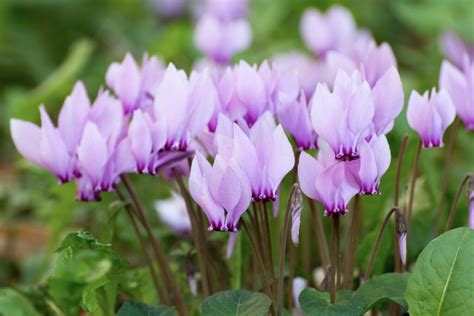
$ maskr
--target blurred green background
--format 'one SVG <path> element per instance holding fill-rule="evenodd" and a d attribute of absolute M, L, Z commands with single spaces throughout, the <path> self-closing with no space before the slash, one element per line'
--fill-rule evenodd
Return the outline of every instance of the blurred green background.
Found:
<path fill-rule="evenodd" d="M 41 295 L 36 285 L 42 285 L 55 251 L 66 232 L 82 229 L 90 231 L 102 241 L 110 241 L 114 235 L 114 248 L 132 264 L 140 264 L 138 245 L 123 213 L 117 213 L 112 194 L 103 194 L 104 202 L 84 204 L 74 201 L 75 184 L 57 186 L 55 177 L 19 157 L 10 140 L 9 121 L 12 117 L 38 121 L 38 105 L 44 103 L 50 113 L 56 113 L 77 79 L 84 81 L 92 98 L 104 84 L 105 71 L 110 63 L 121 59 L 128 50 L 139 60 L 145 51 L 188 70 L 200 56 L 193 44 L 194 21 L 192 12 L 195 1 L 177 18 L 165 18 L 152 5 L 152 1 L 138 0 L 0 0 L 0 286 L 14 286 L 30 299 Z M 442 56 L 438 40 L 443 30 L 454 30 L 467 41 L 474 44 L 474 3 L 470 0 L 434 0 L 416 1 L 410 0 L 320 1 L 298 0 L 250 0 L 250 19 L 254 34 L 252 46 L 234 59 L 244 58 L 250 62 L 259 62 L 276 54 L 295 50 L 306 51 L 299 34 L 299 20 L 304 9 L 311 6 L 324 10 L 332 4 L 340 3 L 351 10 L 359 26 L 370 30 L 378 42 L 389 42 L 397 57 L 406 95 L 413 89 L 426 90 L 437 84 Z M 409 258 L 413 262 L 417 254 L 432 237 L 435 213 L 440 198 L 441 176 L 447 150 L 434 149 L 422 151 L 419 177 L 416 188 L 413 233 L 409 240 Z M 360 264 L 365 263 L 378 226 L 392 202 L 394 174 L 398 149 L 404 134 L 409 133 L 410 137 L 402 174 L 402 184 L 408 183 L 417 137 L 408 128 L 403 112 L 389 138 L 393 157 L 392 164 L 382 183 L 382 196 L 363 198 L 364 226 L 357 257 Z M 466 173 L 474 170 L 474 136 L 460 129 L 450 159 L 446 205 L 450 205 L 459 183 Z M 165 181 L 141 175 L 133 178 L 150 211 L 154 200 L 168 196 Z M 156 233 L 165 240 L 168 248 L 178 252 L 185 245 L 154 218 Z M 391 236 L 385 238 L 376 272 L 391 271 Z M 455 225 L 467 225 L 466 202 L 462 199 Z M 143 301 L 153 301 L 146 292 L 137 290 L 136 298 Z M 302 249 L 312 249 L 315 245 L 303 244 L 296 252 L 303 258 Z M 303 225 L 303 234 L 309 235 L 311 227 Z M 297 266 L 297 274 L 305 274 L 304 269 Z M 220 243 L 226 240 L 221 236 L 213 236 Z M 443 217 L 448 216 L 446 206 Z"/>

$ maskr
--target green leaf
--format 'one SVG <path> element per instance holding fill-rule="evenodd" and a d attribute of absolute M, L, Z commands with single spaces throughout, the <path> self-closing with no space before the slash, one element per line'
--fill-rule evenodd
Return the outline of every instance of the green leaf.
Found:
<path fill-rule="evenodd" d="M 117 314 L 117 316 L 173 316 L 177 315 L 176 309 L 161 305 L 156 307 L 137 302 L 129 300 L 122 305 Z"/>
<path fill-rule="evenodd" d="M 419 256 L 414 269 L 409 278 L 405 297 L 408 303 L 410 315 L 469 315 L 474 309 L 474 275 L 473 271 L 474 255 L 474 230 L 465 227 L 448 231 L 429 243 Z"/>
<path fill-rule="evenodd" d="M 362 285 L 356 292 L 351 301 L 351 304 L 361 306 L 364 312 L 370 309 L 377 304 L 381 302 L 390 300 L 395 302 L 405 308 L 408 307 L 403 296 L 407 286 L 407 280 L 410 273 L 388 273 L 372 278 Z"/>
<path fill-rule="evenodd" d="M 80 231 L 82 232 L 72 233 L 66 237 L 57 251 L 58 255 L 52 270 L 50 279 L 48 281 L 49 291 L 51 296 L 58 305 L 68 314 L 76 314 L 80 305 L 85 311 L 100 315 L 114 315 L 114 308 L 118 284 L 123 277 L 126 264 L 119 256 L 112 251 L 110 244 L 104 244 L 99 242 L 88 232 Z"/>
<path fill-rule="evenodd" d="M 14 290 L 9 288 L 0 289 L 0 315 L 11 316 L 39 316 L 39 313 L 25 296 Z"/>
<path fill-rule="evenodd" d="M 225 291 L 217 293 L 205 299 L 201 305 L 202 316 L 214 316 L 224 315 L 228 316 L 237 315 L 256 316 L 265 315 L 268 311 L 272 303 L 270 298 L 261 293 L 255 293 L 242 289 L 241 290 L 231 291 Z"/>
<path fill-rule="evenodd" d="M 406 309 L 406 303 L 403 297 L 403 294 L 406 288 L 408 273 L 390 273 L 372 278 L 365 283 L 355 292 L 344 290 L 338 292 L 336 296 L 336 304 L 330 304 L 329 293 L 325 292 L 323 293 L 311 288 L 305 289 L 299 297 L 300 304 L 304 312 L 308 315 L 322 315 L 326 316 L 345 315 L 362 315 L 379 303 L 391 300 L 401 305 Z"/>

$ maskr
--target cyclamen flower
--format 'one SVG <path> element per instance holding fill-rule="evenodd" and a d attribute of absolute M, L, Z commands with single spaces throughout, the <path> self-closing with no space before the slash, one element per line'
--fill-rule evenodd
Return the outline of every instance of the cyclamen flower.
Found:
<path fill-rule="evenodd" d="M 135 161 L 131 149 L 129 140 L 125 137 L 126 127 L 123 113 L 119 105 L 119 101 L 111 96 L 106 92 L 100 92 L 92 107 L 79 145 L 77 149 L 77 155 L 81 176 L 78 180 L 78 194 L 77 198 L 80 200 L 99 200 L 99 191 L 111 191 L 118 182 L 120 174 L 134 171 Z"/>
<path fill-rule="evenodd" d="M 249 131 L 249 136 L 236 124 L 221 116 L 219 120 L 219 125 L 227 125 L 226 129 L 218 127 L 216 134 L 216 138 L 219 153 L 225 157 L 233 157 L 238 163 L 244 171 L 250 183 L 252 190 L 252 197 L 254 201 L 267 201 L 276 199 L 279 186 L 284 177 L 294 167 L 294 154 L 290 143 L 283 130 L 281 125 L 276 126 L 273 117 L 267 112 L 259 118 L 259 119 Z M 225 134 L 220 131 L 226 130 Z"/>
<path fill-rule="evenodd" d="M 319 56 L 324 56 L 328 51 L 335 50 L 343 50 L 347 48 L 353 40 L 357 32 L 356 26 L 351 13 L 345 8 L 341 6 L 333 6 L 324 14 L 315 9 L 308 9 L 305 11 L 301 20 L 300 31 L 303 39 L 307 47 L 312 51 Z"/>
<path fill-rule="evenodd" d="M 203 130 L 210 120 L 218 99 L 216 89 L 207 71 L 199 73 L 193 72 L 188 80 L 185 72 L 181 70 L 177 70 L 173 64 L 170 64 L 167 69 L 157 90 L 154 102 L 154 114 L 157 119 L 163 121 L 166 126 L 166 142 L 164 148 L 166 150 L 176 150 L 183 151 L 187 150 L 189 144 L 199 132 Z"/>
<path fill-rule="evenodd" d="M 285 78 L 281 78 L 277 100 L 276 111 L 278 119 L 282 126 L 294 137 L 298 150 L 312 149 L 316 148 L 316 142 L 317 136 L 311 124 L 310 111 L 306 101 L 306 97 L 303 91 L 298 92 L 299 86 L 299 82 L 294 72 L 293 76 L 287 73 Z M 284 82 L 285 87 L 280 86 Z"/>
<path fill-rule="evenodd" d="M 379 187 L 381 178 L 389 168 L 391 157 L 390 148 L 386 136 L 382 135 L 378 137 L 373 138 L 368 142 L 364 140 L 361 144 L 360 149 L 360 159 L 351 162 L 351 169 L 359 184 L 359 194 L 364 195 L 374 195 L 380 193 Z"/>
<path fill-rule="evenodd" d="M 273 71 L 266 61 L 262 63 L 258 69 L 255 65 L 253 66 L 248 65 L 245 61 L 241 61 L 238 65 L 233 68 L 233 78 L 232 82 L 227 82 L 225 88 L 226 101 L 228 99 L 227 111 L 232 119 L 244 118 L 248 125 L 252 126 L 263 113 L 274 108 L 275 95 L 277 83 L 277 79 Z"/>
<path fill-rule="evenodd" d="M 460 37 L 455 33 L 451 31 L 448 31 L 442 34 L 441 41 L 441 46 L 444 56 L 457 67 L 460 69 L 464 67 L 464 56 L 467 55 L 470 60 L 474 60 L 474 47 L 468 43 Z"/>
<path fill-rule="evenodd" d="M 213 167 L 198 151 L 192 163 L 189 181 L 189 187 L 191 195 L 197 203 L 204 211 L 210 223 L 209 231 L 223 231 L 236 232 L 238 223 L 242 214 L 246 211 L 250 204 L 251 198 L 251 189 L 246 175 L 234 159 L 228 160 L 224 159 L 220 154 L 216 156 Z"/>
<path fill-rule="evenodd" d="M 334 152 L 336 159 L 343 160 L 351 160 L 358 159 L 359 155 L 359 147 L 364 138 L 369 135 L 369 131 L 374 115 L 374 100 L 372 92 L 368 83 L 360 78 L 355 71 L 351 79 L 344 72 L 339 71 L 335 81 L 332 94 L 326 84 L 318 84 L 312 102 L 311 116 L 313 127 L 318 135 L 330 145 Z"/>
<path fill-rule="evenodd" d="M 79 172 L 75 155 L 77 147 L 82 135 L 86 120 L 88 116 L 90 108 L 90 101 L 84 86 L 82 82 L 78 82 L 75 86 L 70 96 L 67 97 L 59 115 L 57 129 L 53 124 L 44 107 L 40 105 L 41 123 L 41 127 L 31 123 L 16 119 L 12 119 L 10 125 L 12 137 L 15 145 L 19 152 L 27 159 L 46 169 L 57 176 L 61 183 L 68 182 L 80 173 Z"/>
<path fill-rule="evenodd" d="M 422 141 L 423 147 L 443 147 L 443 135 L 448 126 L 453 122 L 456 114 L 455 108 L 449 95 L 445 90 L 441 90 L 437 93 L 434 87 L 428 97 L 428 90 L 421 96 L 416 91 L 412 91 L 409 102 L 407 112 L 407 117 L 410 127 L 418 133 Z"/>
<path fill-rule="evenodd" d="M 351 198 L 355 196 L 359 191 L 359 187 L 350 169 L 350 164 L 335 159 L 331 150 L 326 143 L 319 141 L 320 151 L 317 160 L 313 157 L 305 152 L 301 152 L 298 168 L 298 177 L 301 189 L 305 195 L 322 203 L 325 209 L 323 213 L 327 216 L 334 214 L 345 214 L 347 211 L 347 206 Z"/>
<path fill-rule="evenodd" d="M 230 21 L 240 19 L 245 17 L 247 13 L 248 1 L 246 0 L 206 0 L 206 5 L 205 9 L 207 13 L 211 14 L 217 17 L 223 21 Z"/>
<path fill-rule="evenodd" d="M 144 109 L 152 104 L 154 93 L 163 74 L 164 68 L 163 63 L 155 56 L 149 58 L 144 54 L 142 70 L 139 67 L 131 54 L 127 53 L 122 63 L 112 63 L 109 67 L 106 74 L 106 79 L 107 85 L 111 88 L 121 101 L 125 115 L 131 114 L 136 109 L 140 108 Z"/>
<path fill-rule="evenodd" d="M 248 21 L 241 19 L 232 21 L 224 22 L 213 16 L 208 14 L 203 16 L 198 22 L 196 27 L 194 40 L 197 47 L 202 52 L 210 59 L 219 64 L 228 64 L 233 55 L 244 50 L 249 47 L 252 37 L 251 29 Z"/>
<path fill-rule="evenodd" d="M 444 61 L 442 64 L 440 76 L 440 88 L 446 90 L 450 95 L 455 106 L 457 114 L 464 123 L 467 130 L 474 131 L 474 59 L 469 59 L 466 54 L 464 60 L 462 69 L 458 69 L 448 61 Z"/>

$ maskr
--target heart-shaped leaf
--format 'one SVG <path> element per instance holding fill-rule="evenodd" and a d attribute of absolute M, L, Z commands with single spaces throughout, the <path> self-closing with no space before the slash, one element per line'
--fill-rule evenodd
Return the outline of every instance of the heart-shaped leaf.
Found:
<path fill-rule="evenodd" d="M 405 296 L 408 303 L 410 315 L 470 315 L 474 310 L 474 230 L 465 227 L 452 230 L 447 232 L 430 242 L 420 254 L 409 279 Z"/>
<path fill-rule="evenodd" d="M 157 306 L 152 306 L 137 302 L 129 300 L 122 305 L 117 314 L 117 316 L 176 316 L 177 314 L 176 309 L 172 308 L 163 305 Z"/>
<path fill-rule="evenodd" d="M 270 298 L 261 293 L 255 293 L 241 289 L 242 290 L 230 291 L 225 291 L 217 293 L 205 299 L 201 305 L 202 316 L 218 316 L 222 315 L 231 316 L 237 315 L 256 316 L 265 315 L 268 311 L 272 303 Z"/>

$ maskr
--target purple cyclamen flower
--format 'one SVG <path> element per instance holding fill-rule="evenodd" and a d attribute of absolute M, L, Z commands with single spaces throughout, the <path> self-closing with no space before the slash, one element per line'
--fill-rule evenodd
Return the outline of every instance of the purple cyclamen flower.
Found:
<path fill-rule="evenodd" d="M 208 14 L 205 15 L 198 21 L 195 32 L 195 43 L 198 49 L 204 53 L 207 57 L 216 63 L 221 64 L 228 64 L 230 61 L 233 55 L 244 50 L 249 47 L 252 37 L 251 29 L 248 21 L 241 19 L 233 21 L 223 22 L 216 17 Z"/>
<path fill-rule="evenodd" d="M 166 142 L 166 125 L 164 121 L 160 121 L 154 122 L 148 113 L 143 112 L 140 110 L 136 110 L 130 123 L 128 133 L 128 137 L 130 141 L 131 149 L 136 162 L 136 170 L 140 173 L 147 173 L 154 174 L 157 170 L 156 162 L 157 162 L 159 154 L 158 152 L 163 148 Z"/>
<path fill-rule="evenodd" d="M 460 70 L 447 61 L 442 62 L 440 77 L 440 88 L 445 90 L 449 93 L 454 104 L 458 115 L 465 125 L 467 130 L 474 131 L 474 59 L 469 60 L 468 56 L 465 54 L 463 66 Z"/>
<path fill-rule="evenodd" d="M 158 215 L 162 222 L 164 223 L 169 227 L 175 232 L 180 235 L 190 235 L 191 231 L 191 222 L 187 212 L 185 202 L 182 196 L 172 191 L 172 196 L 168 199 L 164 200 L 156 201 L 154 205 Z"/>
<path fill-rule="evenodd" d="M 238 223 L 242 214 L 246 211 L 250 204 L 251 200 L 251 189 L 247 178 L 243 171 L 233 158 L 229 161 L 225 159 L 220 155 L 216 156 L 213 167 L 199 152 L 197 152 L 192 164 L 189 180 L 189 189 L 192 196 L 196 202 L 204 211 L 210 223 L 209 231 L 223 231 L 236 232 Z"/>
<path fill-rule="evenodd" d="M 170 150 L 178 150 L 183 151 L 187 150 L 189 143 L 194 139 L 197 134 L 205 128 L 210 120 L 218 99 L 215 86 L 207 71 L 199 73 L 193 72 L 189 80 L 183 70 L 177 70 L 173 64 L 170 64 L 167 69 L 157 90 L 154 102 L 154 114 L 156 119 L 163 120 L 166 127 L 167 139 L 165 145 L 165 149 Z"/>
<path fill-rule="evenodd" d="M 254 201 L 267 201 L 276 199 L 279 186 L 285 175 L 293 168 L 295 161 L 294 154 L 290 143 L 283 130 L 281 125 L 276 126 L 274 119 L 270 113 L 266 112 L 259 119 L 250 130 L 248 135 L 236 124 L 229 121 L 224 116 L 220 116 L 219 124 L 216 134 L 216 140 L 219 153 L 226 157 L 234 157 L 244 171 L 248 178 L 252 189 L 252 197 Z M 222 120 L 222 124 L 233 126 L 225 129 L 228 135 L 218 133 L 225 128 L 219 128 Z"/>
<path fill-rule="evenodd" d="M 407 250 L 407 234 L 406 232 L 399 234 L 398 242 L 399 248 L 400 258 L 404 266 L 406 264 Z"/>
<path fill-rule="evenodd" d="M 291 133 L 291 134 L 295 140 L 298 150 L 315 149 L 317 136 L 311 124 L 310 112 L 304 91 L 300 91 L 298 90 L 300 86 L 295 72 L 292 76 L 291 73 L 287 73 L 285 77 L 280 78 L 277 98 L 276 111 L 279 122 L 281 123 L 285 130 Z"/>
<path fill-rule="evenodd" d="M 353 160 L 359 158 L 359 150 L 360 144 L 365 137 L 369 135 L 369 129 L 374 116 L 374 99 L 369 84 L 354 72 L 352 78 L 342 71 L 339 71 L 334 84 L 334 86 L 332 94 L 326 84 L 318 84 L 312 102 L 311 116 L 313 127 L 320 138 L 324 139 L 333 149 L 335 157 L 340 160 Z"/>
<path fill-rule="evenodd" d="M 422 96 L 415 91 L 412 91 L 409 102 L 407 112 L 407 117 L 410 127 L 418 133 L 425 148 L 432 147 L 443 147 L 443 135 L 448 126 L 453 122 L 456 114 L 454 105 L 448 93 L 443 89 L 438 92 L 433 88 L 429 97 L 427 90 Z"/>
<path fill-rule="evenodd" d="M 67 97 L 61 110 L 58 120 L 58 128 L 54 127 L 52 122 L 44 107 L 40 105 L 41 123 L 41 127 L 31 123 L 15 119 L 11 119 L 11 132 L 14 143 L 18 150 L 24 157 L 46 169 L 56 175 L 61 183 L 68 182 L 80 173 L 79 172 L 75 155 L 77 147 L 82 136 L 83 131 L 90 109 L 90 101 L 84 86 L 82 82 L 78 82 L 75 86 L 70 96 Z"/>
<path fill-rule="evenodd" d="M 468 43 L 460 37 L 455 33 L 451 31 L 446 31 L 448 32 L 444 32 L 441 38 L 441 46 L 444 56 L 457 67 L 460 69 L 464 67 L 464 56 L 467 55 L 470 60 L 474 60 L 474 47 Z"/>
<path fill-rule="evenodd" d="M 327 216 L 334 214 L 345 214 L 347 211 L 347 206 L 351 198 L 355 196 L 359 191 L 359 187 L 356 180 L 352 174 L 348 163 L 336 160 L 328 144 L 320 140 L 318 145 L 321 148 L 317 159 L 313 157 L 305 152 L 301 152 L 298 168 L 298 177 L 301 189 L 305 195 L 322 203 L 325 209 L 323 213 Z"/>
<path fill-rule="evenodd" d="M 273 101 L 276 84 L 276 80 L 273 76 L 273 72 L 265 61 L 258 70 L 255 65 L 251 66 L 242 60 L 238 65 L 233 68 L 233 93 L 228 105 L 227 110 L 232 118 L 244 118 L 251 127 L 265 111 L 273 109 Z"/>
<path fill-rule="evenodd" d="M 186 0 L 152 0 L 152 3 L 154 8 L 158 14 L 162 16 L 171 18 L 179 16 L 184 10 L 186 6 L 188 1 Z"/>
<path fill-rule="evenodd" d="M 359 194 L 364 195 L 375 195 L 380 193 L 379 187 L 381 178 L 389 168 L 391 158 L 391 154 L 389 145 L 385 135 L 380 135 L 382 136 L 374 137 L 369 141 L 364 140 L 360 146 L 360 159 L 351 162 L 351 168 L 359 184 Z"/>
<path fill-rule="evenodd" d="M 303 39 L 307 47 L 318 56 L 324 56 L 327 52 L 332 50 L 341 51 L 348 48 L 356 35 L 357 31 L 355 23 L 351 13 L 346 8 L 339 6 L 333 6 L 324 14 L 315 9 L 307 9 L 302 16 L 300 27 L 300 31 Z"/>
<path fill-rule="evenodd" d="M 144 109 L 152 104 L 154 93 L 161 78 L 164 71 L 163 63 L 156 57 L 147 58 L 148 56 L 144 55 L 142 68 L 140 70 L 132 55 L 127 53 L 122 63 L 112 63 L 109 67 L 106 74 L 106 79 L 107 85 L 111 88 L 121 101 L 125 115 L 131 114 L 136 109 L 140 108 Z"/>
<path fill-rule="evenodd" d="M 209 14 L 213 15 L 223 21 L 230 21 L 240 19 L 245 17 L 247 13 L 248 5 L 247 0 L 206 0 L 205 11 Z"/>

